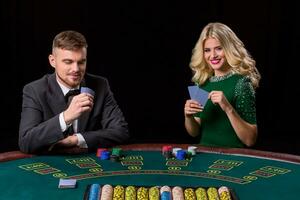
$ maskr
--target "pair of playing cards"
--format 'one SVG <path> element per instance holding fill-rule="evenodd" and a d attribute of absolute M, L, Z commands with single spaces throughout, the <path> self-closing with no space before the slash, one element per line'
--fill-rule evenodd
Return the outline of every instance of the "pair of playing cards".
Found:
<path fill-rule="evenodd" d="M 62 177 L 59 181 L 59 183 L 58 187 L 61 188 L 75 188 L 76 186 L 76 179 L 62 179 Z"/>
<path fill-rule="evenodd" d="M 92 95 L 93 97 L 95 94 L 95 92 L 91 89 L 87 87 L 81 87 L 80 89 L 80 93 L 87 93 Z"/>
<path fill-rule="evenodd" d="M 204 107 L 208 99 L 209 92 L 208 92 L 201 88 L 195 85 L 196 86 L 188 86 L 188 89 L 190 96 L 192 100 L 196 100 L 199 103 Z"/>

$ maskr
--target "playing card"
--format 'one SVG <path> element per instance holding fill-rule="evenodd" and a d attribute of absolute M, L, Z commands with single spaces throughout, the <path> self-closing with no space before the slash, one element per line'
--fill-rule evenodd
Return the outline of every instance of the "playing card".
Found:
<path fill-rule="evenodd" d="M 87 93 L 92 95 L 93 97 L 95 94 L 95 92 L 91 89 L 87 87 L 81 87 L 80 90 L 81 93 Z"/>
<path fill-rule="evenodd" d="M 205 105 L 208 99 L 209 92 L 208 92 L 201 88 L 197 86 L 188 86 L 188 88 L 191 99 L 198 101 L 202 106 L 206 106 Z"/>
<path fill-rule="evenodd" d="M 61 188 L 75 188 L 76 186 L 76 179 L 62 179 L 62 177 L 59 181 L 59 183 L 58 187 Z"/>

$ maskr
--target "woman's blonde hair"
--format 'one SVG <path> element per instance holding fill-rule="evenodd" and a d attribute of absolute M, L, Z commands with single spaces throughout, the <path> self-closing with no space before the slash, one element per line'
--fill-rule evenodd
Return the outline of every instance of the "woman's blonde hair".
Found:
<path fill-rule="evenodd" d="M 244 75 L 249 77 L 254 88 L 258 88 L 260 78 L 261 78 L 259 73 L 256 67 L 256 62 L 251 56 L 245 48 L 243 43 L 229 27 L 224 24 L 216 22 L 217 23 L 210 23 L 204 27 L 198 40 L 192 52 L 192 55 L 190 63 L 190 67 L 194 73 L 192 80 L 194 82 L 201 85 L 209 78 L 213 75 L 213 70 L 206 62 L 204 58 L 203 48 L 205 40 L 209 38 L 217 39 L 220 43 L 224 51 L 226 59 L 232 71 L 239 74 Z"/>

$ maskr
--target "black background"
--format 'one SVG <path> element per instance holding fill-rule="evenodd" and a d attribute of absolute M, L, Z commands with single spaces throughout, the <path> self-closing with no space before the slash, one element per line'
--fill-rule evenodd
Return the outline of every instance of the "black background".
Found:
<path fill-rule="evenodd" d="M 257 112 L 259 136 L 255 149 L 300 154 L 300 146 L 297 138 L 299 123 L 299 86 L 298 82 L 299 64 L 299 12 L 296 5 L 287 1 L 274 0 L 260 1 L 205 1 L 201 0 L 171 1 L 89 1 L 71 0 L 51 1 L 29 0 L 24 1 L 10 0 L 1 0 L 1 102 L 0 151 L 18 150 L 18 129 L 21 109 L 22 89 L 25 84 L 53 71 L 49 64 L 47 58 L 51 50 L 52 39 L 59 31 L 71 29 L 82 32 L 88 40 L 88 72 L 107 77 L 117 100 L 130 126 L 130 130 L 135 142 L 173 142 L 177 143 L 196 142 L 193 138 L 189 137 L 184 128 L 183 107 L 188 95 L 187 86 L 191 84 L 191 71 L 188 66 L 192 50 L 202 29 L 207 23 L 218 21 L 229 25 L 242 41 L 257 62 L 257 66 L 262 76 L 260 87 L 257 91 Z"/>

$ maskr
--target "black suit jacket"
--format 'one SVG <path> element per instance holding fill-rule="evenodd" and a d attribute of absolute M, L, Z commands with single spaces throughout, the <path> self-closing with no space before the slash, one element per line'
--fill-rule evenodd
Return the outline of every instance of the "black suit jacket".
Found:
<path fill-rule="evenodd" d="M 28 153 L 37 153 L 47 151 L 51 145 L 64 138 L 63 132 L 61 130 L 59 122 L 59 114 L 65 110 L 67 106 L 65 102 L 63 93 L 56 80 L 55 73 L 46 75 L 40 79 L 32 82 L 24 86 L 23 91 L 23 98 L 21 118 L 19 129 L 19 146 L 21 151 Z M 90 88 L 95 91 L 94 106 L 91 112 L 83 114 L 78 120 L 78 132 L 82 134 L 88 146 L 89 150 L 94 150 L 100 147 L 108 147 L 112 145 L 124 143 L 129 139 L 128 126 L 121 111 L 114 98 L 113 94 L 110 89 L 108 81 L 103 77 L 87 74 L 86 73 L 83 83 L 85 86 Z"/>

